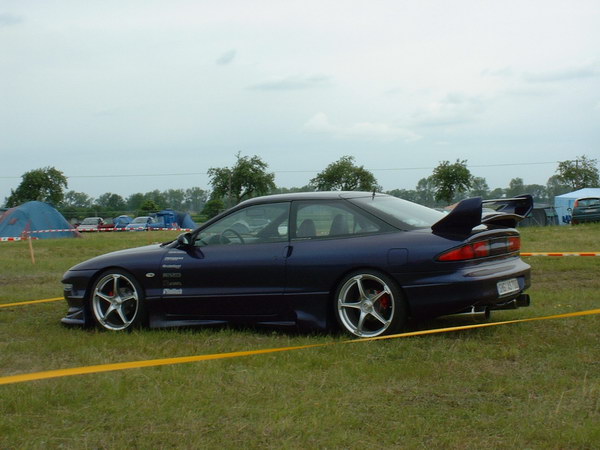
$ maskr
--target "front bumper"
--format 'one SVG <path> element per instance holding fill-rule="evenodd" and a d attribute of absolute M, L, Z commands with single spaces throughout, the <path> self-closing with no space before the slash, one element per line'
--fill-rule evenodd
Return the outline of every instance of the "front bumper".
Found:
<path fill-rule="evenodd" d="M 89 280 L 98 272 L 95 270 L 83 270 L 81 271 L 68 271 L 64 276 L 62 280 L 64 290 L 63 295 L 68 306 L 68 310 L 66 316 L 60 320 L 63 325 L 79 326 L 88 326 L 92 324 L 88 300 L 89 296 L 87 291 Z"/>

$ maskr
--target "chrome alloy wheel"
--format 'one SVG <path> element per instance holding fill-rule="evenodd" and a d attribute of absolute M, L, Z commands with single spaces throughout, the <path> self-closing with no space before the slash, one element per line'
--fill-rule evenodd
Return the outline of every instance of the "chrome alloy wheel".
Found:
<path fill-rule="evenodd" d="M 92 307 L 94 315 L 98 323 L 103 327 L 109 330 L 117 331 L 126 329 L 136 322 L 140 308 L 140 295 L 134 281 L 127 276 L 121 273 L 114 272 L 107 274 L 96 283 L 92 295 Z"/>
<path fill-rule="evenodd" d="M 384 280 L 373 274 L 361 273 L 350 277 L 341 287 L 338 291 L 337 300 L 337 311 L 339 322 L 351 333 L 359 337 L 374 337 L 384 334 L 395 322 L 397 305 L 394 291 Z"/>

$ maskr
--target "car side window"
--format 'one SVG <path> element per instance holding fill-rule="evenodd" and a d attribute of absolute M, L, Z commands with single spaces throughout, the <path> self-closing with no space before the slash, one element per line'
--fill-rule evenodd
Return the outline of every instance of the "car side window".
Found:
<path fill-rule="evenodd" d="M 295 239 L 322 238 L 327 238 L 340 237 L 371 233 L 376 233 L 381 231 L 381 226 L 373 220 L 360 212 L 353 209 L 345 205 L 341 202 L 305 202 L 297 202 L 295 222 Z"/>
<path fill-rule="evenodd" d="M 194 246 L 221 245 L 239 245 L 275 242 L 283 242 L 288 240 L 289 202 L 249 206 L 226 216 L 199 232 L 195 239 Z"/>

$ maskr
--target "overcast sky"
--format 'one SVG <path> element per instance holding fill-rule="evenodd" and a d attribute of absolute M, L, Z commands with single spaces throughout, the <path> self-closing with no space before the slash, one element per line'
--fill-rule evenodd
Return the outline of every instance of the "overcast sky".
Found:
<path fill-rule="evenodd" d="M 600 159 L 600 1 L 440 1 L 311 1 L 111 0 L 57 1 L 0 0 L 0 203 L 17 187 L 24 172 L 52 165 L 69 176 L 69 189 L 95 196 L 110 191 L 124 196 L 156 189 L 208 187 L 207 168 L 233 165 L 236 153 L 261 156 L 275 174 L 278 186 L 301 186 L 341 155 L 354 155 L 357 163 L 372 171 L 384 189 L 411 189 L 442 160 L 467 160 L 473 175 L 485 177 L 491 188 L 507 186 L 511 178 L 520 177 L 527 183 L 543 184 L 556 171 L 556 162 L 582 155 Z"/>

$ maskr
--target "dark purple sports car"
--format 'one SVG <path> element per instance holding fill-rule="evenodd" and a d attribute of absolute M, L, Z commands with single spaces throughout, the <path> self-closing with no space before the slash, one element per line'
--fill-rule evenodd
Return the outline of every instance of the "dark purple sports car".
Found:
<path fill-rule="evenodd" d="M 69 310 L 62 322 L 71 325 L 90 325 L 95 323 L 108 330 L 125 330 L 141 324 L 156 327 L 243 323 L 298 327 L 304 329 L 324 329 L 338 327 L 360 338 L 399 332 L 408 317 L 420 318 L 467 312 L 487 312 L 494 309 L 508 309 L 529 305 L 529 295 L 522 293 L 530 286 L 530 267 L 519 258 L 520 238 L 515 226 L 532 208 L 531 196 L 482 202 L 480 198 L 465 199 L 447 214 L 387 195 L 361 192 L 315 192 L 267 196 L 246 201 L 216 217 L 192 232 L 183 234 L 172 242 L 110 253 L 79 264 L 67 271 L 62 281 Z"/>

